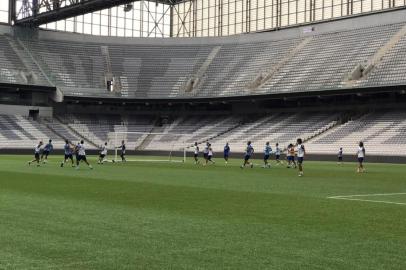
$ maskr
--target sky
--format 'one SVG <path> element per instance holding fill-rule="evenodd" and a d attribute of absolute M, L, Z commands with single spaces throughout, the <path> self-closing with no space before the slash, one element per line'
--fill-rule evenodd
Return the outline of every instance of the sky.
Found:
<path fill-rule="evenodd" d="M 8 10 L 8 0 L 0 0 L 0 10 Z"/>

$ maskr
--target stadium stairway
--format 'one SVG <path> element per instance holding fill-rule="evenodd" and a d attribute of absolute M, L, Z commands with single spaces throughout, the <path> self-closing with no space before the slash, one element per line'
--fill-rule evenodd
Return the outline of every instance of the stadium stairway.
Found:
<path fill-rule="evenodd" d="M 213 61 L 220 51 L 221 47 L 222 46 L 215 46 L 212 50 L 207 57 L 207 58 L 203 63 L 199 69 L 187 82 L 183 89 L 184 92 L 191 92 L 195 90 L 199 85 L 203 79 L 206 72 Z"/>
<path fill-rule="evenodd" d="M 154 124 L 154 126 L 151 130 L 151 131 L 149 132 L 153 134 L 149 134 L 143 138 L 142 142 L 140 143 L 138 147 L 136 147 L 136 150 L 145 150 L 152 141 L 153 141 L 156 136 L 157 135 L 153 133 L 161 133 L 162 131 L 162 126 L 159 126 L 158 123 L 159 120 L 157 119 Z"/>
<path fill-rule="evenodd" d="M 312 37 L 308 37 L 308 38 L 303 39 L 297 46 L 293 47 L 289 53 L 286 56 L 264 73 L 260 73 L 256 78 L 256 79 L 248 84 L 248 88 L 250 88 L 254 90 L 263 86 L 267 81 L 271 80 L 274 75 L 275 74 L 289 61 L 303 49 L 312 39 Z"/>
<path fill-rule="evenodd" d="M 35 58 L 31 53 L 19 39 L 15 39 L 10 36 L 6 35 L 5 34 L 5 38 L 9 41 L 10 46 L 19 58 L 26 69 L 29 73 L 33 75 L 32 81 L 26 83 L 31 84 L 49 86 L 54 86 L 54 85 L 48 76 L 43 69 L 43 65 L 40 65 Z"/>
<path fill-rule="evenodd" d="M 351 87 L 355 85 L 358 80 L 366 79 L 365 78 L 374 68 L 380 64 L 383 58 L 387 53 L 389 51 L 395 47 L 401 40 L 406 34 L 406 25 L 405 25 L 397 32 L 381 47 L 376 51 L 374 55 L 367 60 L 365 65 L 359 64 L 355 67 L 347 79 L 347 87 Z"/>

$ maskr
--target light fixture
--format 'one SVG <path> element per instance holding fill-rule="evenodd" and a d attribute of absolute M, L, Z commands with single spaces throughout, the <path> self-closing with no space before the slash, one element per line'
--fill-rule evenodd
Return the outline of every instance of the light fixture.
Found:
<path fill-rule="evenodd" d="M 129 12 L 133 9 L 133 5 L 131 2 L 130 4 L 126 4 L 124 7 L 124 12 Z"/>

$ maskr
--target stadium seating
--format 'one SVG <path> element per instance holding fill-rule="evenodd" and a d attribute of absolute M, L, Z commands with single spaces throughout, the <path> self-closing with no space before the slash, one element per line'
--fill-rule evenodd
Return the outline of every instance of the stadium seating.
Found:
<path fill-rule="evenodd" d="M 49 82 L 47 80 L 41 72 L 39 68 L 33 61 L 30 57 L 28 52 L 23 49 L 14 39 L 9 36 L 5 35 L 0 35 L 0 82 L 4 83 L 49 86 Z"/>
<path fill-rule="evenodd" d="M 122 39 L 86 37 L 80 38 L 76 35 L 63 34 L 65 38 L 58 39 L 60 33 L 45 35 L 18 35 L 0 34 L 0 83 L 45 86 L 56 86 L 66 97 L 115 98 L 123 102 L 127 99 L 184 99 L 189 102 L 199 99 L 242 96 L 247 97 L 274 94 L 307 93 L 315 91 L 346 90 L 351 89 L 355 93 L 369 87 L 406 86 L 406 36 L 404 31 L 406 22 L 377 24 L 338 30 L 332 27 L 319 32 L 303 33 L 297 29 L 211 39 L 207 38 L 183 40 L 169 39 L 161 42 L 156 40 Z M 308 152 L 320 154 L 335 154 L 341 146 L 347 154 L 354 152 L 358 141 L 364 141 L 369 155 L 405 155 L 406 111 L 392 109 L 384 112 L 370 112 L 353 118 L 349 121 L 337 112 L 311 112 L 299 113 L 283 112 L 265 113 L 247 116 L 242 113 L 213 115 L 195 112 L 179 116 L 173 114 L 163 121 L 155 115 L 68 114 L 58 115 L 53 119 L 40 119 L 36 121 L 17 115 L 0 115 L 0 147 L 30 149 L 40 140 L 54 139 L 56 148 L 62 148 L 65 137 L 74 142 L 83 138 L 87 141 L 89 149 L 96 149 L 107 141 L 110 147 L 116 147 L 124 139 L 129 150 L 179 150 L 187 146 L 189 152 L 194 141 L 200 144 L 210 140 L 216 153 L 221 152 L 226 142 L 230 143 L 233 152 L 243 152 L 247 141 L 251 139 L 257 152 L 261 152 L 266 142 L 270 141 L 273 148 L 277 141 L 282 149 L 299 137 L 305 140 Z M 115 80 L 113 91 L 107 91 L 106 80 Z M 370 69 L 354 74 L 369 65 Z M 371 59 L 376 59 L 371 66 Z M 164 133 L 172 135 L 158 135 Z"/>
<path fill-rule="evenodd" d="M 354 154 L 356 150 L 359 141 L 363 141 L 367 150 L 367 153 L 373 155 L 405 155 L 406 151 L 405 142 L 406 144 L 406 112 L 402 111 L 390 111 L 386 112 L 376 112 L 367 114 L 359 118 L 337 126 L 319 136 L 314 138 L 305 144 L 310 153 L 322 153 L 329 154 L 337 152 L 341 146 L 346 154 Z"/>
<path fill-rule="evenodd" d="M 239 152 L 243 152 L 247 141 L 252 141 L 254 147 L 258 153 L 262 151 L 266 142 L 268 141 L 272 144 L 272 148 L 278 142 L 281 148 L 286 148 L 289 143 L 295 144 L 298 137 L 300 137 L 304 140 L 311 138 L 330 128 L 335 125 L 338 115 L 334 114 L 318 113 L 304 113 L 300 114 L 284 113 L 276 113 L 261 118 L 249 121 L 243 124 L 236 130 L 231 133 L 226 133 L 212 141 L 212 143 L 217 151 L 221 151 L 226 142 L 229 142 L 233 147 L 234 151 Z"/>
<path fill-rule="evenodd" d="M 21 116 L 0 115 L 0 144 L 1 148 L 20 149 L 33 149 L 36 144 L 41 140 L 46 143 L 50 139 L 54 139 L 54 147 L 57 148 L 62 149 L 63 145 L 63 140 L 57 135 L 44 125 L 36 121 L 29 119 L 25 118 Z"/>
<path fill-rule="evenodd" d="M 314 36 L 312 40 L 295 56 L 283 66 L 280 70 L 262 89 L 264 93 L 270 90 L 278 92 L 294 92 L 338 89 L 346 87 L 346 78 L 357 64 L 364 64 L 381 47 L 404 25 L 401 24 L 394 24 L 342 32 L 338 32 Z M 375 86 L 371 81 L 370 86 Z"/>
<path fill-rule="evenodd" d="M 336 113 L 309 112 L 305 113 L 290 113 L 286 112 L 246 117 L 240 116 L 218 115 L 197 115 L 181 116 L 169 119 L 164 123 L 158 124 L 156 117 L 150 115 L 122 116 L 116 115 L 86 115 L 80 114 L 59 116 L 53 119 L 43 119 L 36 121 L 20 116 L 0 115 L 0 147 L 14 149 L 30 149 L 41 140 L 46 141 L 52 138 L 56 149 L 62 149 L 65 139 L 76 142 L 82 139 L 86 140 L 88 149 L 97 149 L 107 141 L 110 149 L 119 146 L 121 140 L 126 140 L 128 150 L 148 150 L 179 151 L 185 148 L 190 152 L 194 142 L 198 142 L 201 147 L 207 140 L 211 143 L 215 153 L 221 153 L 226 142 L 230 143 L 233 152 L 243 153 L 247 140 L 251 140 L 257 152 L 262 152 L 265 142 L 270 141 L 272 148 L 277 142 L 283 150 L 290 143 L 295 143 L 296 138 L 300 137 L 305 140 L 307 151 L 313 154 L 334 154 L 343 146 L 345 154 L 353 154 L 359 141 L 363 141 L 370 155 L 402 156 L 406 154 L 406 110 L 390 110 L 385 112 L 374 112 L 366 114 L 342 124 L 339 123 L 340 115 Z M 158 133 L 167 133 L 162 136 Z"/>
<path fill-rule="evenodd" d="M 232 37 L 188 43 L 174 42 L 160 44 L 156 42 L 138 44 L 136 40 L 122 44 L 109 39 L 104 42 L 76 40 L 0 36 L 0 46 L 6 54 L 0 56 L 0 61 L 6 68 L 1 69 L 0 80 L 11 83 L 24 82 L 18 71 L 26 71 L 28 63 L 39 66 L 31 69 L 35 75 L 37 83 L 46 83 L 43 74 L 67 96 L 152 99 L 179 98 L 201 98 L 274 94 L 346 89 L 356 87 L 371 87 L 404 84 L 406 36 L 394 41 L 394 45 L 383 51 L 383 56 L 366 76 L 349 82 L 350 75 L 356 66 L 366 64 L 402 30 L 406 23 L 394 23 L 348 30 L 316 33 L 306 36 L 297 35 L 286 38 L 278 38 L 276 33 L 251 34 L 249 40 Z M 115 78 L 115 92 L 107 92 L 106 79 L 111 77 Z M 28 57 L 22 57 L 24 53 L 32 56 L 34 60 L 30 62 Z M 22 44 L 19 56 L 15 51 L 19 44 Z M 23 61 L 18 58 L 28 58 Z"/>

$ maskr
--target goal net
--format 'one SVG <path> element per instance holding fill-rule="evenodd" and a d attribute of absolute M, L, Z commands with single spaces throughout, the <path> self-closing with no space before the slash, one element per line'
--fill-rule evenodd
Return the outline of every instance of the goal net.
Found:
<path fill-rule="evenodd" d="M 183 139 L 185 136 L 184 134 L 166 133 L 136 132 L 116 131 L 114 134 L 113 144 L 115 149 L 114 161 L 121 161 L 121 145 L 123 140 L 126 147 L 126 161 L 162 162 L 186 162 L 186 154 L 187 146 Z"/>

